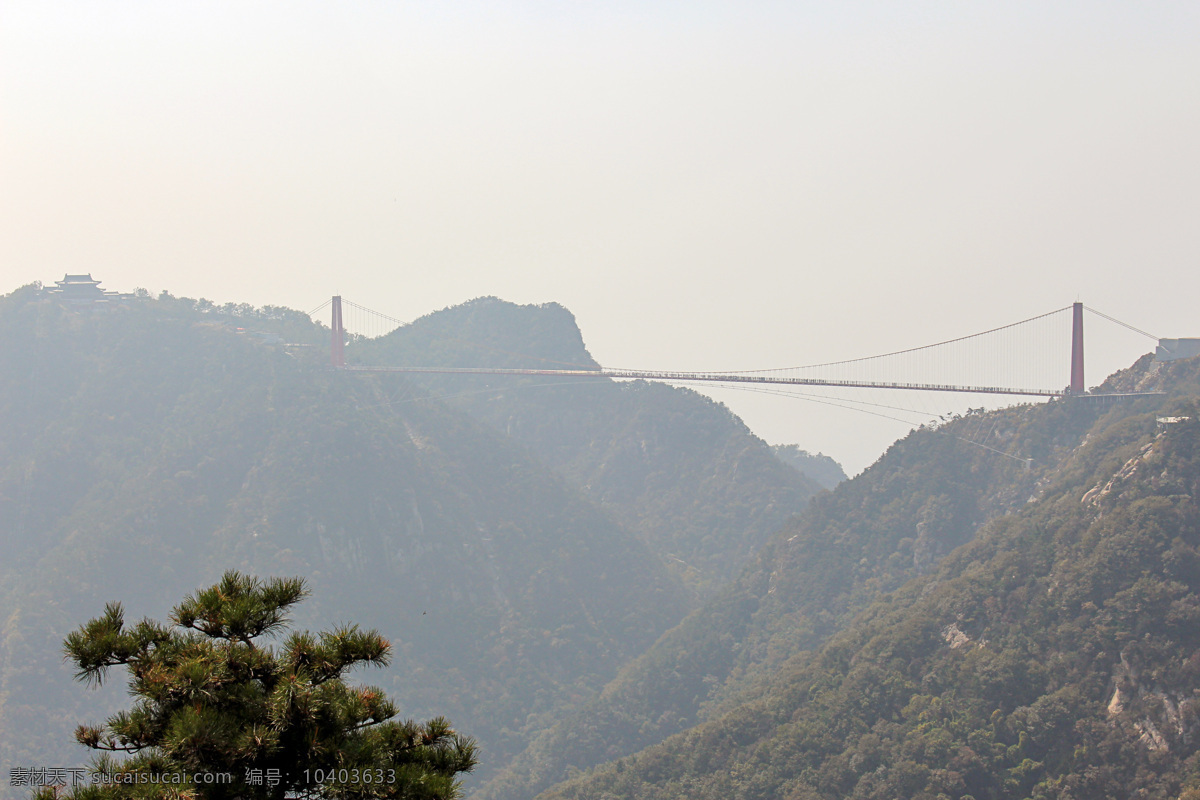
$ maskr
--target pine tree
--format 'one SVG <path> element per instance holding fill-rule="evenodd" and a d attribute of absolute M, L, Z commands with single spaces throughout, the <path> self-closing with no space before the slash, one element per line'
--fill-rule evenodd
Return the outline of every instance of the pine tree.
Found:
<path fill-rule="evenodd" d="M 342 675 L 359 664 L 387 665 L 391 646 L 376 632 L 349 625 L 316 635 L 294 631 L 277 647 L 265 647 L 257 640 L 277 635 L 287 627 L 289 609 L 308 595 L 302 578 L 260 580 L 231 570 L 216 585 L 189 596 L 171 612 L 172 627 L 148 619 L 126 627 L 122 605 L 115 603 L 64 640 L 65 657 L 77 666 L 76 680 L 99 685 L 113 666 L 124 666 L 130 674 L 129 689 L 137 699 L 132 709 L 115 714 L 102 726 L 81 725 L 75 732 L 78 742 L 102 753 L 94 760 L 89 783 L 67 791 L 70 800 L 104 800 L 129 797 L 264 798 L 415 798 L 435 800 L 460 796 L 457 776 L 476 765 L 474 741 L 455 732 L 444 718 L 422 723 L 394 721 L 397 711 L 378 688 L 346 685 Z M 38 800 L 48 800 L 55 791 L 45 790 Z"/>

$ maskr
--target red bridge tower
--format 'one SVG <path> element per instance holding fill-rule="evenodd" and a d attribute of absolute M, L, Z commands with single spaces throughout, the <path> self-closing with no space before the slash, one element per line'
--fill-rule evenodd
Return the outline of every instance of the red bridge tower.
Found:
<path fill-rule="evenodd" d="M 1070 386 L 1070 394 L 1079 395 L 1085 393 L 1084 362 L 1083 315 L 1084 307 L 1082 302 L 1074 302 L 1073 309 L 1072 347 Z"/>

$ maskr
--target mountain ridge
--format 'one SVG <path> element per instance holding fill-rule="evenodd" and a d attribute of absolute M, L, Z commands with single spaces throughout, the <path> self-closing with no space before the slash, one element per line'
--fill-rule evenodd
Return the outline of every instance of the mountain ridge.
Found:
<path fill-rule="evenodd" d="M 642 381 L 620 382 L 605 378 L 434 375 L 419 374 L 413 380 L 523 445 L 666 556 L 672 572 L 702 597 L 733 576 L 778 526 L 803 508 L 822 486 L 785 464 L 727 408 L 691 390 Z M 468 367 L 538 368 L 546 365 L 597 368 L 569 311 L 556 304 L 522 306 L 491 298 L 479 298 L 425 317 L 365 345 L 356 356 L 377 365 Z"/>
<path fill-rule="evenodd" d="M 774 515 L 786 519 L 815 492 L 724 408 L 692 393 L 654 387 L 618 388 L 639 411 L 638 430 L 653 458 L 640 462 L 667 476 L 676 441 L 687 445 L 691 464 L 728 463 L 700 488 L 642 513 L 621 511 L 629 498 L 615 491 L 602 505 L 561 464 L 571 459 L 572 438 L 559 439 L 559 465 L 547 464 L 536 449 L 399 376 L 338 373 L 324 365 L 328 330 L 291 309 L 222 305 L 161 294 L 103 308 L 60 306 L 31 287 L 0 298 L 0 331 L 12 345 L 0 357 L 0 413 L 7 422 L 0 435 L 0 657 L 0 730 L 23 734 L 0 737 L 4 763 L 77 763 L 85 754 L 71 742 L 70 729 L 122 706 L 120 692 L 75 687 L 57 659 L 62 637 L 109 601 L 121 600 L 131 614 L 161 618 L 181 592 L 210 582 L 226 569 L 308 577 L 315 592 L 296 624 L 314 628 L 347 621 L 378 627 L 397 648 L 394 666 L 374 679 L 413 716 L 445 715 L 485 744 L 480 782 L 566 711 L 584 701 L 698 601 L 679 571 L 665 569 L 666 554 L 629 529 L 621 514 L 667 521 L 673 503 L 688 503 L 732 476 L 750 514 L 728 522 L 718 501 L 692 511 L 693 528 L 708 531 L 713 554 L 744 553 L 772 525 L 753 498 L 777 497 Z M 472 332 L 436 313 L 424 324 L 456 339 L 442 346 L 461 351 L 464 334 L 513 350 L 529 337 L 552 340 L 549 355 L 578 359 L 587 351 L 568 311 L 553 304 L 530 310 L 528 325 L 499 323 Z M 602 415 L 591 422 L 586 443 L 603 454 L 624 431 Z M 470 314 L 509 309 L 498 301 L 468 305 Z M 373 343 L 353 338 L 346 352 L 365 352 Z"/>
<path fill-rule="evenodd" d="M 795 649 L 766 671 L 756 689 L 715 708 L 706 722 L 539 795 L 547 800 L 623 796 L 644 798 L 859 797 L 1111 797 L 1139 788 L 1149 797 L 1175 797 L 1200 787 L 1194 763 L 1191 657 L 1200 645 L 1188 621 L 1196 615 L 1200 570 L 1194 556 L 1200 531 L 1195 501 L 1200 469 L 1196 454 L 1200 363 L 1157 365 L 1144 358 L 1105 383 L 1110 387 L 1164 388 L 1171 394 L 1089 411 L 1094 419 L 1055 467 L 1040 476 L 1026 500 L 991 521 L 931 570 L 861 606 L 851 621 L 814 650 Z M 1168 431 L 1157 420 L 1162 415 L 1192 418 Z M 761 556 L 767 564 L 779 559 L 769 547 Z"/>
<path fill-rule="evenodd" d="M 815 498 L 808 509 L 772 537 L 737 578 L 630 664 L 593 700 L 543 734 L 510 767 L 481 790 L 484 800 L 520 800 L 569 777 L 569 772 L 625 757 L 759 697 L 775 671 L 797 654 L 820 646 L 875 600 L 930 570 L 953 549 L 972 540 L 982 524 L 1021 509 L 1038 494 L 1101 418 L 1131 407 L 1085 399 L 1010 407 L 991 412 L 977 410 L 939 426 L 919 429 L 898 441 L 866 472 Z M 1154 362 L 1147 357 L 1104 382 L 1106 391 L 1136 385 L 1153 388 L 1145 377 Z M 1132 403 L 1159 403 L 1163 399 L 1150 397 Z"/>

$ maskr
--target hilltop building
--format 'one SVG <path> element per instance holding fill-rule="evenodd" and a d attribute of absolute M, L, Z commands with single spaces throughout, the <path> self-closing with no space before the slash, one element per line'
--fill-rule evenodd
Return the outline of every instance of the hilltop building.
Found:
<path fill-rule="evenodd" d="M 1155 361 L 1169 361 L 1192 358 L 1200 355 L 1200 338 L 1185 338 L 1181 339 L 1160 339 L 1155 354 Z"/>
<path fill-rule="evenodd" d="M 65 303 L 76 305 L 83 305 L 128 300 L 132 295 L 100 289 L 100 282 L 93 279 L 90 274 L 65 274 L 63 280 L 54 282 L 56 286 L 44 288 L 44 293 Z"/>

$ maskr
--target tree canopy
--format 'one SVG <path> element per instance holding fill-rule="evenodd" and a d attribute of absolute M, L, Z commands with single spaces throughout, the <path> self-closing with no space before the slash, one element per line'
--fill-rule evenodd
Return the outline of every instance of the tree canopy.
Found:
<path fill-rule="evenodd" d="M 317 634 L 292 632 L 276 647 L 263 646 L 261 639 L 280 635 L 288 625 L 288 611 L 309 594 L 301 578 L 258 579 L 231 570 L 215 585 L 188 596 L 171 612 L 170 626 L 146 619 L 127 627 L 121 605 L 113 602 L 64 641 L 65 657 L 77 667 L 76 678 L 94 685 L 106 680 L 109 667 L 125 666 L 135 706 L 110 717 L 104 725 L 80 725 L 75 734 L 79 743 L 98 751 L 89 780 L 67 791 L 73 800 L 127 797 L 276 798 L 299 795 L 317 798 L 451 798 L 459 796 L 458 776 L 476 765 L 475 742 L 455 732 L 443 717 L 422 723 L 395 720 L 397 710 L 379 688 L 347 685 L 343 676 L 356 665 L 387 665 L 391 646 L 378 632 L 347 625 Z"/>

